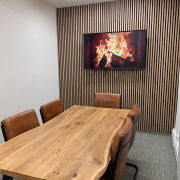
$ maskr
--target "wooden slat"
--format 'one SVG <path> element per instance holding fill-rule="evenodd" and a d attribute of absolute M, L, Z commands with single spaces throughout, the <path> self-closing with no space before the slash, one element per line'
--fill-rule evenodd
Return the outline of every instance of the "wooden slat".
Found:
<path fill-rule="evenodd" d="M 179 43 L 180 19 L 179 14 L 180 4 L 178 0 L 169 1 L 167 0 L 119 0 L 114 2 L 108 2 L 82 6 L 74 8 L 61 8 L 57 10 L 58 41 L 59 59 L 59 78 L 60 96 L 66 109 L 75 104 L 94 106 L 94 98 L 96 92 L 105 92 L 118 93 L 122 94 L 122 108 L 130 108 L 134 104 L 139 104 L 141 111 L 140 118 L 137 129 L 141 130 L 165 133 L 170 133 L 174 127 L 176 115 L 179 72 L 179 66 L 180 56 Z M 83 41 L 83 33 L 93 33 L 117 31 L 143 30 L 147 29 L 146 65 L 146 70 L 106 70 L 84 70 Z"/>

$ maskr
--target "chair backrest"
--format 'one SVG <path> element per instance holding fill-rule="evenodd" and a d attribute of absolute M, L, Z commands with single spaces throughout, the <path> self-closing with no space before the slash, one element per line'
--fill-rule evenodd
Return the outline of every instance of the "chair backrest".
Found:
<path fill-rule="evenodd" d="M 64 111 L 62 101 L 60 99 L 56 99 L 58 100 L 55 100 L 46 104 L 41 106 L 40 109 L 40 111 L 43 123 L 44 123 L 52 119 L 63 112 Z"/>
<path fill-rule="evenodd" d="M 132 136 L 131 134 L 130 148 L 128 149 L 130 149 L 134 141 L 135 137 L 137 124 L 139 117 L 139 106 L 138 105 L 134 105 L 133 104 L 132 109 L 128 114 L 127 117 L 131 118 L 133 123 Z"/>
<path fill-rule="evenodd" d="M 115 108 L 120 109 L 121 97 L 121 95 L 119 94 L 103 93 L 96 93 L 95 96 L 95 107 L 111 108 Z"/>
<path fill-rule="evenodd" d="M 1 126 L 3 133 L 5 141 L 9 140 L 21 134 L 34 128 L 39 126 L 39 122 L 37 116 L 35 112 L 35 110 L 31 109 L 32 110 L 28 110 L 13 116 L 3 120 L 2 122 L 1 120 Z"/>
<path fill-rule="evenodd" d="M 120 180 L 121 177 L 125 168 L 129 149 L 131 136 L 132 130 L 132 119 L 130 118 L 125 118 L 124 122 L 121 128 L 116 134 L 114 138 L 113 145 L 112 143 L 111 159 L 109 167 L 110 172 L 109 173 L 109 179 L 114 180 Z"/>

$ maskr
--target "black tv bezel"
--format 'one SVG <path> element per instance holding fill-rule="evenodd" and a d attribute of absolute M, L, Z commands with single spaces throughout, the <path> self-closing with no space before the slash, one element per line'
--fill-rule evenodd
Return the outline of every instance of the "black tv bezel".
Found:
<path fill-rule="evenodd" d="M 147 40 L 147 29 L 143 30 L 137 30 L 121 31 L 107 32 L 91 33 L 84 33 L 83 36 L 83 45 L 84 51 L 83 49 L 84 64 L 84 69 L 90 69 L 105 70 L 135 70 L 139 69 L 142 70 L 140 69 L 144 70 L 146 66 L 146 56 Z M 133 32 L 135 31 L 146 31 L 145 46 L 145 61 L 144 68 L 86 68 L 85 65 L 85 55 L 84 40 L 84 35 L 94 34 L 98 34 L 111 33 L 118 33 L 129 32 Z"/>

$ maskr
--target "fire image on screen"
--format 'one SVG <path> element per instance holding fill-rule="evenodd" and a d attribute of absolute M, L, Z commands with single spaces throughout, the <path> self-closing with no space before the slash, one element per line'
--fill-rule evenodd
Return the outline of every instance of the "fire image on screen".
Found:
<path fill-rule="evenodd" d="M 145 68 L 145 61 L 146 39 L 146 30 L 141 31 L 120 32 L 114 33 L 104 33 L 88 34 L 84 34 L 84 67 L 86 68 L 109 69 L 138 69 Z"/>

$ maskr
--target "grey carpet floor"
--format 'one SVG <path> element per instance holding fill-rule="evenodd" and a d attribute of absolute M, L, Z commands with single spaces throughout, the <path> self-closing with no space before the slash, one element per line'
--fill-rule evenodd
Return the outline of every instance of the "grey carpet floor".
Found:
<path fill-rule="evenodd" d="M 139 169 L 139 174 L 138 172 L 137 180 L 177 180 L 177 166 L 174 153 L 171 136 L 163 135 L 159 135 L 142 132 L 141 133 L 140 131 L 136 133 L 136 137 L 132 147 L 128 155 L 128 163 L 132 163 L 137 165 Z M 122 180 L 133 180 L 133 177 L 135 172 L 134 168 L 127 166 L 126 166 L 125 170 L 121 179 Z M 12 180 L 20 180 L 16 178 L 15 178 Z M 0 179 L 2 179 L 2 175 L 0 175 Z"/>
<path fill-rule="evenodd" d="M 146 133 L 140 131 L 136 133 L 136 135 L 135 140 L 131 149 L 129 152 L 127 162 L 132 163 L 137 165 L 139 169 L 139 174 L 138 172 L 137 180 L 177 180 L 177 165 L 175 157 L 175 155 L 172 142 L 172 137 L 167 135 L 159 135 L 154 134 Z M 133 180 L 133 178 L 135 171 L 133 167 L 127 166 L 126 166 L 125 170 L 121 179 L 122 180 Z"/>

